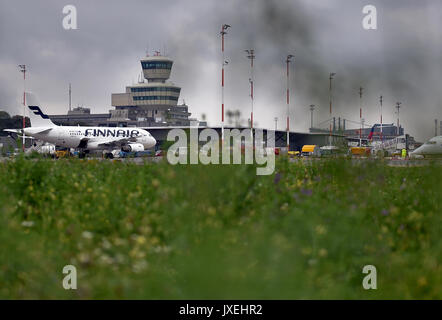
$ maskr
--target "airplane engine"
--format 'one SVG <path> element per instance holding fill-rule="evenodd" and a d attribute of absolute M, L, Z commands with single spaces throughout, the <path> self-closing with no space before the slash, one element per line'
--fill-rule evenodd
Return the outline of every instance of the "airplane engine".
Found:
<path fill-rule="evenodd" d="M 55 145 L 44 145 L 39 148 L 41 149 L 38 149 L 38 152 L 42 154 L 51 154 L 55 153 Z"/>
<path fill-rule="evenodd" d="M 132 144 L 128 144 L 121 147 L 122 151 L 127 152 L 135 152 L 144 151 L 144 146 L 140 143 L 134 143 Z"/>

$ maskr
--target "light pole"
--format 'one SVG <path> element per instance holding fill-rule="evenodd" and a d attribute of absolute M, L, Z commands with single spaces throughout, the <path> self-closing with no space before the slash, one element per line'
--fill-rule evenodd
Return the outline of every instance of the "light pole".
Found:
<path fill-rule="evenodd" d="M 253 127 L 254 129 L 253 122 L 254 98 L 254 74 L 253 70 L 254 64 L 255 55 L 254 53 L 254 49 L 249 49 L 244 51 L 247 53 L 247 57 L 251 62 L 250 76 L 249 80 L 250 86 L 251 108 L 251 131 L 252 141 L 253 139 Z"/>
<path fill-rule="evenodd" d="M 401 102 L 397 102 L 396 104 L 397 114 L 397 136 L 401 135 L 400 134 L 399 125 L 400 124 L 399 119 L 399 113 L 401 106 L 402 103 Z"/>
<path fill-rule="evenodd" d="M 359 136 L 360 140 L 359 142 L 359 146 L 362 147 L 362 130 L 363 126 L 362 111 L 362 101 L 363 89 L 364 88 L 360 87 L 359 92 L 360 98 L 360 102 L 359 107 L 360 105 L 360 132 Z"/>
<path fill-rule="evenodd" d="M 313 113 L 315 108 L 315 104 L 314 106 L 313 104 L 309 106 L 311 113 L 311 125 L 310 127 L 312 130 L 313 126 Z"/>
<path fill-rule="evenodd" d="M 330 73 L 329 78 L 329 111 L 330 117 L 329 136 L 329 141 L 331 147 L 332 141 L 332 80 L 334 79 L 333 77 L 337 74 L 335 73 Z"/>
<path fill-rule="evenodd" d="M 220 32 L 222 41 L 221 47 L 222 51 L 222 76 L 221 74 L 222 80 L 221 84 L 222 88 L 222 95 L 221 110 L 222 116 L 221 114 L 222 126 L 222 145 L 224 142 L 224 66 L 228 64 L 225 60 L 224 45 L 224 38 L 227 33 L 226 30 L 231 26 L 227 24 L 223 24 Z"/>
<path fill-rule="evenodd" d="M 287 56 L 286 60 L 286 64 L 287 84 L 286 99 L 287 105 L 287 129 L 286 127 L 287 135 L 287 151 L 291 150 L 290 149 L 290 139 L 289 135 L 290 125 L 289 114 L 290 94 L 290 82 L 289 71 L 289 67 L 291 60 L 291 59 L 295 56 L 290 54 L 290 55 Z"/>
<path fill-rule="evenodd" d="M 383 119 L 382 115 L 383 103 L 383 97 L 381 94 L 379 102 L 380 100 L 380 134 L 381 144 L 383 141 Z"/>
<path fill-rule="evenodd" d="M 69 111 L 71 111 L 71 92 L 72 94 L 71 87 L 71 83 L 69 83 Z"/>
<path fill-rule="evenodd" d="M 21 72 L 23 73 L 23 123 L 22 142 L 22 147 L 23 153 L 25 150 L 25 134 L 24 130 L 25 128 L 25 124 L 26 98 L 25 94 L 26 86 L 25 88 L 26 74 L 26 65 L 19 65 L 20 71 Z"/>

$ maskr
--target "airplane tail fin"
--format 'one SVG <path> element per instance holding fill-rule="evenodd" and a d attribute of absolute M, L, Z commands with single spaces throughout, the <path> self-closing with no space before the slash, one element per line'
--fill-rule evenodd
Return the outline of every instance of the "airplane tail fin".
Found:
<path fill-rule="evenodd" d="M 371 142 L 374 134 L 375 127 L 377 126 L 375 123 L 371 129 L 370 133 L 368 137 L 368 138 Z"/>
<path fill-rule="evenodd" d="M 56 125 L 49 119 L 48 115 L 44 113 L 41 109 L 40 105 L 36 97 L 33 93 L 27 92 L 26 93 L 26 103 L 29 110 L 29 116 L 32 128 L 33 127 L 51 127 Z"/>

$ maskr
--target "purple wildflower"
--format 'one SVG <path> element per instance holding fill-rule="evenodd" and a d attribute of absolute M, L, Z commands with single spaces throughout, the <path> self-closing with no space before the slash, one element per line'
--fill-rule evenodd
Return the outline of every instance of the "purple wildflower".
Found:
<path fill-rule="evenodd" d="M 301 189 L 301 193 L 306 196 L 311 196 L 313 192 L 311 189 Z"/>
<path fill-rule="evenodd" d="M 281 175 L 278 171 L 275 175 L 274 180 L 274 184 L 278 184 L 281 179 Z"/>

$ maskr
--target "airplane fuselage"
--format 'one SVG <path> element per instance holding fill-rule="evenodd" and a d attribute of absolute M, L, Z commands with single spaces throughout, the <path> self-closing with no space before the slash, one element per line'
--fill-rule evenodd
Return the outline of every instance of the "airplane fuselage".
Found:
<path fill-rule="evenodd" d="M 435 157 L 442 157 L 442 136 L 436 136 L 431 139 L 427 142 L 415 150 L 411 153 L 411 156 Z"/>
<path fill-rule="evenodd" d="M 127 139 L 129 143 L 135 143 L 142 144 L 145 150 L 156 145 L 156 141 L 149 132 L 143 129 L 137 128 L 105 127 L 92 127 L 70 126 L 55 126 L 53 127 L 33 127 L 25 128 L 24 131 L 27 136 L 31 136 L 37 139 L 54 144 L 61 147 L 72 148 L 83 148 L 89 150 L 110 149 L 100 145 L 100 144 L 119 139 Z"/>

